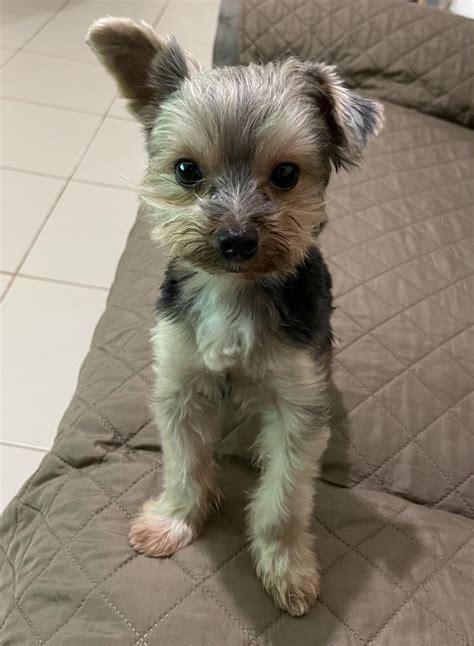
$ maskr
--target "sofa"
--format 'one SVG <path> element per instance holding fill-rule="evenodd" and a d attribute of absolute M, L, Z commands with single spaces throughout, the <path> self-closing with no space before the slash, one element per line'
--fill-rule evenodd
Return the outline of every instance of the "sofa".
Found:
<path fill-rule="evenodd" d="M 474 135 L 474 27 L 470 20 L 399 0 L 223 0 L 214 54 L 217 64 L 262 62 L 289 54 L 334 63 L 349 86 L 384 102 L 386 125 L 357 170 L 333 175 L 328 196 L 328 223 L 319 240 L 334 279 L 336 344 L 332 372 L 332 436 L 316 491 L 312 529 L 323 572 L 321 598 L 305 617 L 293 618 L 276 608 L 256 577 L 245 542 L 245 503 L 256 477 L 247 449 L 255 436 L 253 425 L 225 429 L 215 448 L 221 468 L 222 510 L 211 518 L 200 539 L 168 559 L 150 559 L 133 552 L 128 541 L 129 523 L 145 499 L 159 492 L 163 468 L 159 436 L 148 407 L 153 378 L 149 334 L 166 259 L 150 240 L 145 215 L 140 210 L 78 380 L 77 390 L 61 422 L 52 449 L 3 514 L 1 522 L 1 568 L 0 639 L 2 646 L 48 645 L 53 646 L 224 646 L 359 646 L 469 646 L 474 644 Z"/>

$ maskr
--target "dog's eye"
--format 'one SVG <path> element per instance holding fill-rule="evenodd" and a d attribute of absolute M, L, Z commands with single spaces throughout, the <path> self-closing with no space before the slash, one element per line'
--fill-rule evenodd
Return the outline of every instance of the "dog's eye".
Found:
<path fill-rule="evenodd" d="M 285 162 L 276 166 L 272 172 L 270 179 L 274 186 L 281 189 L 288 190 L 293 188 L 297 184 L 299 177 L 299 169 L 296 164 Z"/>
<path fill-rule="evenodd" d="M 203 177 L 201 172 L 198 166 L 195 162 L 188 160 L 181 160 L 176 163 L 175 168 L 175 175 L 178 183 L 184 186 L 189 187 L 194 185 L 198 183 Z"/>

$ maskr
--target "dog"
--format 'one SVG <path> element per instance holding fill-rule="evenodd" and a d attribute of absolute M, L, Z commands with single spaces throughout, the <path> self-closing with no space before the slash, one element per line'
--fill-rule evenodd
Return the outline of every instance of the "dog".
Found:
<path fill-rule="evenodd" d="M 278 607 L 295 616 L 304 615 L 319 595 L 320 575 L 309 526 L 313 505 L 313 485 L 330 434 L 328 384 L 332 343 L 331 318 L 331 278 L 317 245 L 317 237 L 326 222 L 325 193 L 332 170 L 356 165 L 369 139 L 379 132 L 383 118 L 381 105 L 350 92 L 330 65 L 289 59 L 267 64 L 204 70 L 171 38 L 159 38 L 149 25 L 109 16 L 94 23 L 85 38 L 107 70 L 115 77 L 122 95 L 144 129 L 149 160 L 140 194 L 150 213 L 152 235 L 170 256 L 159 299 L 157 322 L 152 334 L 156 377 L 153 406 L 164 454 L 164 482 L 162 495 L 147 502 L 131 526 L 130 541 L 135 550 L 150 557 L 167 557 L 195 540 L 219 499 L 212 446 L 231 407 L 243 418 L 254 414 L 259 420 L 254 449 L 262 474 L 248 505 L 249 545 L 259 579 Z"/>

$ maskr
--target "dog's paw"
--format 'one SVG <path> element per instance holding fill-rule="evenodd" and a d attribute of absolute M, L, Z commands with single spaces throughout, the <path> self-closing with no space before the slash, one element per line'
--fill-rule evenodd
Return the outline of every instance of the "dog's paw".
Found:
<path fill-rule="evenodd" d="M 154 557 L 167 557 L 189 544 L 197 537 L 197 532 L 188 524 L 180 520 L 169 518 L 165 516 L 154 515 L 144 512 L 132 521 L 129 537 L 132 547 L 138 552 L 147 556 Z"/>
<path fill-rule="evenodd" d="M 275 560 L 270 564 L 257 563 L 257 572 L 267 592 L 273 598 L 276 605 L 281 609 L 296 617 L 306 614 L 316 601 L 320 590 L 320 577 L 315 557 L 311 555 L 305 563 L 297 564 L 285 557 L 286 564 L 279 560 Z"/>
<path fill-rule="evenodd" d="M 298 578 L 289 576 L 275 577 L 265 585 L 266 590 L 273 598 L 276 605 L 281 609 L 296 617 L 306 614 L 316 601 L 319 594 L 319 581 L 310 574 L 306 575 L 300 575 Z"/>

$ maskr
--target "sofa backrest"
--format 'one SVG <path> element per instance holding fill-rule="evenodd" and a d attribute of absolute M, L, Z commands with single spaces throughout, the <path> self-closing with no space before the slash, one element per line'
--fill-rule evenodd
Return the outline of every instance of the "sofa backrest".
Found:
<path fill-rule="evenodd" d="M 373 96 L 474 128 L 474 21 L 402 0 L 296 0 L 281 2 L 277 0 L 242 0 L 238 7 L 240 31 L 239 46 L 241 63 L 256 61 L 264 62 L 291 54 L 303 59 L 313 59 L 336 65 L 340 74 L 350 86 L 365 89 Z M 235 0 L 230 0 L 233 6 L 225 9 L 229 0 L 224 0 L 223 10 L 238 15 Z"/>

